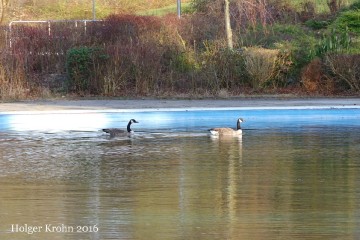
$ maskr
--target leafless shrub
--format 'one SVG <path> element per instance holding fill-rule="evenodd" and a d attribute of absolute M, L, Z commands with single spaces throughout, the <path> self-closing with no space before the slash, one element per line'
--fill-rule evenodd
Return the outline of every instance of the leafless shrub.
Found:
<path fill-rule="evenodd" d="M 294 23 L 298 22 L 298 18 L 299 18 L 297 10 L 286 0 L 269 0 L 267 6 L 267 11 L 269 15 L 269 17 L 268 18 L 272 21 L 270 22 L 290 23 Z"/>
<path fill-rule="evenodd" d="M 259 24 L 261 24 L 264 28 L 271 20 L 271 16 L 269 13 L 268 1 L 264 0 L 238 0 L 233 3 L 236 7 L 236 13 L 235 17 L 236 23 L 239 28 L 242 28 L 250 26 L 254 28 L 255 27 Z"/>
<path fill-rule="evenodd" d="M 331 54 L 326 56 L 326 66 L 330 68 L 331 72 L 335 77 L 339 81 L 345 83 L 352 91 L 359 92 L 360 90 L 360 54 L 348 55 L 350 54 Z"/>
<path fill-rule="evenodd" d="M 333 14 L 338 12 L 341 7 L 342 7 L 344 3 L 343 4 L 343 0 L 327 0 L 327 4 L 331 13 Z"/>
<path fill-rule="evenodd" d="M 315 17 L 316 11 L 316 6 L 314 2 L 310 1 L 306 1 L 301 4 L 302 7 L 302 11 L 300 13 L 300 17 L 301 21 L 305 22 L 306 21 Z"/>

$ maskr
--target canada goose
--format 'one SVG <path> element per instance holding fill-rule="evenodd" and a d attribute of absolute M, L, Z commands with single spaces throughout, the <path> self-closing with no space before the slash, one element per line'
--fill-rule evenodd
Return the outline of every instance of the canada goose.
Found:
<path fill-rule="evenodd" d="M 132 123 L 137 123 L 139 122 L 134 119 L 132 119 L 128 122 L 127 126 L 127 130 L 126 131 L 122 129 L 116 128 L 114 128 L 102 129 L 103 132 L 108 133 L 109 133 L 111 138 L 112 137 L 119 135 L 129 135 L 135 132 L 130 128 L 130 127 Z"/>
<path fill-rule="evenodd" d="M 245 121 L 241 118 L 240 117 L 237 121 L 237 126 L 236 130 L 231 128 L 213 128 L 209 130 L 211 134 L 211 135 L 218 136 L 228 136 L 230 135 L 234 136 L 238 136 L 242 135 L 242 130 L 240 124 L 242 122 L 244 122 Z"/>

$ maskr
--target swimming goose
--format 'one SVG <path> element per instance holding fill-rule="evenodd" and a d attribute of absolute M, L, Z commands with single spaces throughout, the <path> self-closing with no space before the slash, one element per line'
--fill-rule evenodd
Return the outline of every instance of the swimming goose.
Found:
<path fill-rule="evenodd" d="M 211 135 L 218 136 L 225 136 L 223 135 L 230 136 L 238 136 L 242 135 L 242 130 L 240 124 L 242 122 L 244 122 L 245 121 L 241 118 L 240 117 L 237 121 L 237 128 L 236 130 L 231 128 L 213 128 L 209 130 L 211 134 Z"/>
<path fill-rule="evenodd" d="M 138 123 L 135 119 L 131 119 L 128 123 L 127 125 L 127 129 L 126 131 L 122 129 L 116 128 L 114 128 L 102 129 L 103 132 L 111 134 L 110 135 L 110 137 L 115 137 L 113 136 L 121 135 L 125 136 L 134 133 L 134 132 L 130 127 L 132 123 Z"/>

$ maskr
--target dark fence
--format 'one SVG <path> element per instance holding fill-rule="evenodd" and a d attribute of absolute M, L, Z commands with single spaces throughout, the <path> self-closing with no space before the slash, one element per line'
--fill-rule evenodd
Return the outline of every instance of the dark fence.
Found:
<path fill-rule="evenodd" d="M 13 21 L 7 26 L 2 26 L 0 36 L 4 40 L 0 42 L 2 51 L 6 53 L 10 58 L 17 59 L 16 61 L 24 61 L 27 71 L 42 73 L 60 73 L 65 72 L 66 54 L 69 49 L 79 46 L 90 46 L 99 44 L 98 36 L 102 31 L 98 29 L 103 28 L 103 22 L 90 20 L 66 20 L 62 21 Z"/>
<path fill-rule="evenodd" d="M 7 48 L 12 52 L 25 52 L 33 54 L 47 54 L 51 53 L 62 54 L 70 47 L 80 44 L 86 45 L 92 43 L 97 34 L 99 28 L 103 24 L 102 21 L 84 20 L 60 20 L 56 21 L 14 21 L 9 24 L 5 38 Z"/>

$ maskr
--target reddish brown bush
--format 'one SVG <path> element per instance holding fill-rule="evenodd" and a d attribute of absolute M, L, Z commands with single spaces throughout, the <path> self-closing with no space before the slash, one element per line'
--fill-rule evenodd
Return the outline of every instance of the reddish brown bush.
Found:
<path fill-rule="evenodd" d="M 107 44 L 116 42 L 122 44 L 137 43 L 141 35 L 145 31 L 152 31 L 160 29 L 161 25 L 160 19 L 152 16 L 121 15 L 111 15 L 102 22 L 101 26 L 94 26 L 93 32 L 96 37 L 95 42 L 103 43 Z"/>
<path fill-rule="evenodd" d="M 304 68 L 301 73 L 301 81 L 306 91 L 310 93 L 329 94 L 333 93 L 335 89 L 335 85 L 333 79 L 332 79 L 325 74 L 324 65 L 320 58 L 316 58 L 306 66 Z"/>

